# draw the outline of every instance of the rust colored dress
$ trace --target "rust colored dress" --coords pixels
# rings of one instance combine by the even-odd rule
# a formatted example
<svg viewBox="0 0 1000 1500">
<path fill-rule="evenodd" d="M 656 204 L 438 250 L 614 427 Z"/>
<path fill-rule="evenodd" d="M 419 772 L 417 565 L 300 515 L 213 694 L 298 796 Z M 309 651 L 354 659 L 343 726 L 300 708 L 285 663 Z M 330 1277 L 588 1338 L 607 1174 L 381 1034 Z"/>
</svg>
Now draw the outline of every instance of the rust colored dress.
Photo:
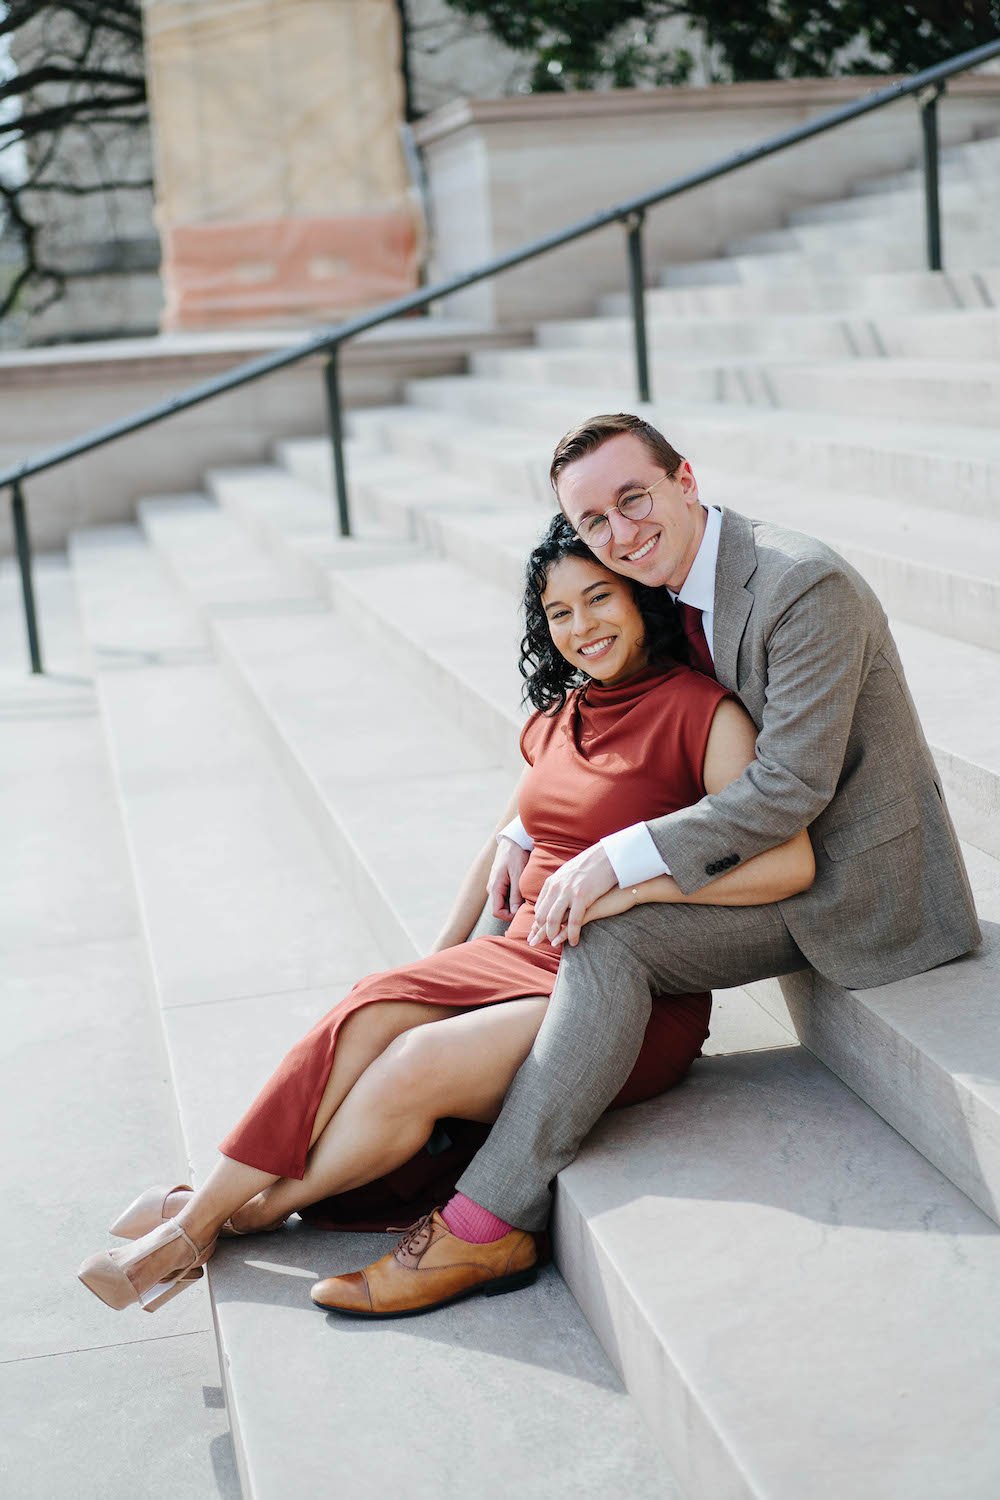
<svg viewBox="0 0 1000 1500">
<path fill-rule="evenodd" d="M 532 949 L 527 943 L 535 901 L 546 878 L 570 858 L 618 829 L 692 805 L 704 795 L 702 768 L 710 725 L 725 689 L 689 667 L 663 663 L 610 688 L 593 682 L 574 692 L 556 715 L 533 714 L 522 731 L 521 748 L 529 768 L 519 800 L 519 815 L 536 844 L 521 879 L 522 904 L 504 936 L 482 937 L 361 980 L 286 1056 L 240 1122 L 219 1146 L 222 1154 L 271 1174 L 300 1179 L 304 1174 L 315 1115 L 331 1071 L 338 1031 L 345 1019 L 360 1007 L 387 999 L 468 1008 L 553 992 L 560 952 L 546 944 Z M 708 1034 L 710 995 L 656 997 L 640 1057 L 612 1108 L 645 1100 L 666 1090 L 685 1075 Z M 326 1200 L 327 1218 L 336 1221 L 335 1200 Z"/>
</svg>

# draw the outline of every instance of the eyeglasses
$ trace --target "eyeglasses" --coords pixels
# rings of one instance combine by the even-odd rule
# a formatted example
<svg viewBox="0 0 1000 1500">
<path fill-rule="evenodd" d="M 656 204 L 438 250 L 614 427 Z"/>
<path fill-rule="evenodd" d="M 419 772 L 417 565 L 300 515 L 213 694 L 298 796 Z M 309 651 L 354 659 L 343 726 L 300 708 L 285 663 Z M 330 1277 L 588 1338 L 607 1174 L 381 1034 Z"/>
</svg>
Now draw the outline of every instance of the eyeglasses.
<svg viewBox="0 0 1000 1500">
<path fill-rule="evenodd" d="M 604 512 L 586 516 L 578 527 L 574 528 L 578 536 L 590 547 L 604 547 L 612 539 L 613 529 L 609 517 L 611 512 L 617 510 L 620 516 L 631 522 L 641 521 L 650 514 L 653 506 L 652 490 L 673 475 L 666 473 L 650 487 L 626 494 Z"/>
</svg>

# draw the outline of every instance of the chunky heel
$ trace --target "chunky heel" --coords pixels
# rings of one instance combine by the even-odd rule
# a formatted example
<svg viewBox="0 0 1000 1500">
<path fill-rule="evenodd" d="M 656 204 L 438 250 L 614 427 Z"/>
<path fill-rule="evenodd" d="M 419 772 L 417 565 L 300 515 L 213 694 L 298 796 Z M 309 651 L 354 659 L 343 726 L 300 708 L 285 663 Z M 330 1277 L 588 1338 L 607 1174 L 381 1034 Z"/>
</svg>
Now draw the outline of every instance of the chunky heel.
<svg viewBox="0 0 1000 1500">
<path fill-rule="evenodd" d="M 203 1277 L 205 1272 L 200 1267 L 187 1272 L 175 1281 L 161 1282 L 146 1292 L 139 1294 L 139 1300 L 144 1311 L 153 1312 L 184 1290 L 189 1285 Z"/>
</svg>

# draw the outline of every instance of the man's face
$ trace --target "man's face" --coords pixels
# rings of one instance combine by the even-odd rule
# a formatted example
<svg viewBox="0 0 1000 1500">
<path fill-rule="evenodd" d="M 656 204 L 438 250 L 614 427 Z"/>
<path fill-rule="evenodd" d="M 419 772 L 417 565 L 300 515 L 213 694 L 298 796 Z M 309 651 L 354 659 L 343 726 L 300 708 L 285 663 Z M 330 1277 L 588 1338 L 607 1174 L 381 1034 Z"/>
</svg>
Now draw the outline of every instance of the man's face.
<svg viewBox="0 0 1000 1500">
<path fill-rule="evenodd" d="M 693 563 L 704 532 L 704 514 L 699 501 L 697 483 L 686 460 L 672 478 L 664 478 L 665 470 L 635 433 L 622 433 L 608 439 L 598 449 L 568 465 L 558 478 L 558 496 L 563 512 L 578 531 L 587 517 L 607 513 L 613 536 L 603 546 L 592 548 L 596 557 L 608 568 L 647 586 L 666 586 L 679 591 Z M 634 521 L 609 508 L 624 497 L 652 486 L 652 512 L 642 520 Z"/>
</svg>

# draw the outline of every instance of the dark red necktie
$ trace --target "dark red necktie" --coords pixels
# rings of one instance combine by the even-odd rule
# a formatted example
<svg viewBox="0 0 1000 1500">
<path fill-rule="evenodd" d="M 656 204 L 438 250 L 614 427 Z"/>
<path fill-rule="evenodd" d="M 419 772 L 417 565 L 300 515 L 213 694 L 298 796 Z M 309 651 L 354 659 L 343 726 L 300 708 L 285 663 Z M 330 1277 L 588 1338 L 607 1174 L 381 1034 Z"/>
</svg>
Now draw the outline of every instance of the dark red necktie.
<svg viewBox="0 0 1000 1500">
<path fill-rule="evenodd" d="M 716 678 L 714 663 L 705 634 L 702 617 L 702 611 L 691 605 L 678 601 L 682 627 L 688 642 L 690 661 L 692 667 L 710 677 Z"/>
</svg>

